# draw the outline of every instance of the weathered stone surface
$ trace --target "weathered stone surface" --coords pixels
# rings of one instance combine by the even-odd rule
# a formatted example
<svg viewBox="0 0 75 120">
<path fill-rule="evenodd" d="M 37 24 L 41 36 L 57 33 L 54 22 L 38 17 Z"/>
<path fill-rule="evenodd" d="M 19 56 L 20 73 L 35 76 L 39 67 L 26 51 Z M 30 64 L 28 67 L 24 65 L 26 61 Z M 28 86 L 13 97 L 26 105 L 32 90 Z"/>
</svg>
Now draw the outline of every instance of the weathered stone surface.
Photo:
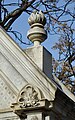
<svg viewBox="0 0 75 120">
<path fill-rule="evenodd" d="M 3 110 L 4 108 L 4 110 L 9 108 L 10 110 L 10 104 L 15 101 L 16 101 L 17 97 L 16 99 L 17 94 L 16 90 L 12 88 L 15 88 L 12 86 L 11 85 L 8 81 L 8 79 L 3 73 L 2 74 L 0 70 L 0 110 Z"/>
<path fill-rule="evenodd" d="M 42 113 L 36 113 L 34 114 L 28 114 L 27 116 L 27 120 L 45 120 L 45 118 Z"/>
<path fill-rule="evenodd" d="M 8 58 L 5 56 L 1 54 L 3 53 L 0 53 L 0 70 L 7 76 L 9 80 L 7 80 L 11 82 L 9 83 L 11 83 L 16 87 L 17 93 L 19 89 L 21 89 L 24 84 L 27 84 L 27 80 L 26 82 L 22 75 L 20 75 L 20 74 L 15 68 L 13 64 L 13 62 L 12 64 L 10 60 L 9 62 L 9 58 L 11 59 L 12 61 L 13 59 L 8 53 L 8 57 L 10 57 Z M 14 63 L 17 65 L 19 64 L 16 64 L 18 62 L 15 61 Z"/>
<path fill-rule="evenodd" d="M 36 46 L 34 46 L 25 50 L 24 50 L 27 54 L 33 61 L 42 71 L 43 72 L 51 79 L 52 79 L 52 56 L 50 52 L 46 50 L 43 46 L 39 45 L 39 46 L 34 47 Z"/>
<path fill-rule="evenodd" d="M 0 113 L 0 120 L 19 120 L 21 119 L 17 116 L 15 116 L 17 115 L 12 112 L 3 112 L 5 113 Z"/>
</svg>

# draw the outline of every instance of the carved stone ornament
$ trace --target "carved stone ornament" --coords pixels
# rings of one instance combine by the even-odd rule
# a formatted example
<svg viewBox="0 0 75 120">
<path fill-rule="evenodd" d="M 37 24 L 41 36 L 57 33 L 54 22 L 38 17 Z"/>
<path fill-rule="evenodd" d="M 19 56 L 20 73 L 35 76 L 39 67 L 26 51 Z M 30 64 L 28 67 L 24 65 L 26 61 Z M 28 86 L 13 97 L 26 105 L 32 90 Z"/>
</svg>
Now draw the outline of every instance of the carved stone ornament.
<svg viewBox="0 0 75 120">
<path fill-rule="evenodd" d="M 36 116 L 34 116 L 30 119 L 33 120 L 38 120 L 38 117 Z"/>
<path fill-rule="evenodd" d="M 22 108 L 30 107 L 37 106 L 40 104 L 39 101 L 40 99 L 41 101 L 41 94 L 39 90 L 37 89 L 36 89 L 30 85 L 28 85 L 24 87 L 19 94 L 18 98 L 18 102 L 21 103 L 20 106 Z"/>
<path fill-rule="evenodd" d="M 44 15 L 40 10 L 40 12 L 34 11 L 30 16 L 28 20 L 28 22 L 31 27 L 27 34 L 28 39 L 32 41 L 34 44 L 34 46 L 40 45 L 40 43 L 44 41 L 47 37 L 47 33 L 45 29 L 44 30 L 44 26 L 46 23 L 46 19 Z"/>
<path fill-rule="evenodd" d="M 33 113 L 33 115 L 34 115 L 34 112 L 40 112 L 38 111 L 42 112 L 46 112 L 47 115 L 47 109 L 49 112 L 50 108 L 52 108 L 50 101 L 49 101 L 46 99 L 45 98 L 43 94 L 37 87 L 33 87 L 33 86 L 29 84 L 25 86 L 20 92 L 18 96 L 17 101 L 16 103 L 12 103 L 11 108 L 12 108 L 14 113 L 18 115 L 20 119 L 26 119 L 27 118 L 29 113 Z M 32 117 L 28 119 L 30 120 L 38 120 L 39 118 L 37 116 L 30 116 Z"/>
<path fill-rule="evenodd" d="M 34 11 L 30 16 L 28 19 L 28 22 L 30 26 L 34 24 L 35 23 L 39 23 L 43 25 L 47 24 L 46 23 L 46 19 L 44 15 L 40 10 L 39 13 L 36 11 Z"/>
</svg>

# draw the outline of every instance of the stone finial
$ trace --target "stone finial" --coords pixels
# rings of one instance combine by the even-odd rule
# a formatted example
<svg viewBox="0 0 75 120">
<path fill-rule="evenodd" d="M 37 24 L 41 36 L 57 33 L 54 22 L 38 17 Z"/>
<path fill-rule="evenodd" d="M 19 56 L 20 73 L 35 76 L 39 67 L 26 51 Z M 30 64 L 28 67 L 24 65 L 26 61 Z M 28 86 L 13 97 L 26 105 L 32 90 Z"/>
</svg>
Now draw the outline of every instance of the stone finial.
<svg viewBox="0 0 75 120">
<path fill-rule="evenodd" d="M 40 10 L 39 14 L 37 11 L 34 11 L 30 16 L 28 20 L 28 22 L 31 27 L 27 34 L 28 39 L 32 41 L 34 44 L 36 46 L 40 44 L 42 42 L 47 38 L 47 33 L 45 29 L 44 31 L 44 26 L 46 23 L 46 19 L 44 15 Z"/>
<path fill-rule="evenodd" d="M 34 11 L 30 16 L 28 19 L 28 22 L 30 26 L 35 23 L 41 23 L 39 24 L 45 25 L 46 23 L 46 19 L 44 15 L 40 10 L 39 14 L 37 11 Z"/>
</svg>

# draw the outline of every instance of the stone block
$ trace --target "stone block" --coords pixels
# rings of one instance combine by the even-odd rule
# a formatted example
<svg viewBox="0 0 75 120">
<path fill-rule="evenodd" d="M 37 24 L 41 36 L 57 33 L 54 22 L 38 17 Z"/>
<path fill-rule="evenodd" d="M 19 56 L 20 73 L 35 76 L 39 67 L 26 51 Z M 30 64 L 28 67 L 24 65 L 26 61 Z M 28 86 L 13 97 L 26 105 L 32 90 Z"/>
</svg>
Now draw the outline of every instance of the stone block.
<svg viewBox="0 0 75 120">
<path fill-rule="evenodd" d="M 42 46 L 40 45 L 36 46 L 34 46 L 25 50 L 25 51 L 27 54 L 31 59 L 43 72 L 51 79 L 52 77 L 52 57 L 51 53 Z"/>
</svg>

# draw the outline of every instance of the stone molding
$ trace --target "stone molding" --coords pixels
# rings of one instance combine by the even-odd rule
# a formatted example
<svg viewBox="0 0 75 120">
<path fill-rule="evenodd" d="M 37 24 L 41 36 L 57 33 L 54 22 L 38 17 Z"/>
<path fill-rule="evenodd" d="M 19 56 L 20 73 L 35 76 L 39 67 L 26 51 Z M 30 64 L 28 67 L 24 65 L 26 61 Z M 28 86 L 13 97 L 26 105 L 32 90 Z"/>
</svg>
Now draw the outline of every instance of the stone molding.
<svg viewBox="0 0 75 120">
<path fill-rule="evenodd" d="M 9 60 L 9 61 L 18 72 L 22 75 L 25 80 L 27 80 L 27 82 L 31 84 L 32 82 L 34 86 L 36 85 L 43 91 L 45 98 L 48 98 L 48 100 L 54 100 L 55 96 L 55 93 L 57 88 L 44 73 L 39 69 L 37 65 L 35 65 L 35 63 L 29 58 L 27 54 L 20 49 L 9 36 L 9 35 L 5 33 L 5 32 L 1 27 L 0 30 L 0 51 L 3 56 L 8 60 Z M 31 79 L 27 79 L 28 75 L 30 78 Z M 26 77 L 25 75 L 26 73 Z"/>
<path fill-rule="evenodd" d="M 10 104 L 14 101 L 16 100 L 18 91 L 17 90 L 14 86 L 9 80 L 7 76 L 0 70 L 0 100 L 1 98 L 0 103 L 0 112 L 6 111 L 10 111 L 11 109 L 10 108 Z"/>
</svg>

